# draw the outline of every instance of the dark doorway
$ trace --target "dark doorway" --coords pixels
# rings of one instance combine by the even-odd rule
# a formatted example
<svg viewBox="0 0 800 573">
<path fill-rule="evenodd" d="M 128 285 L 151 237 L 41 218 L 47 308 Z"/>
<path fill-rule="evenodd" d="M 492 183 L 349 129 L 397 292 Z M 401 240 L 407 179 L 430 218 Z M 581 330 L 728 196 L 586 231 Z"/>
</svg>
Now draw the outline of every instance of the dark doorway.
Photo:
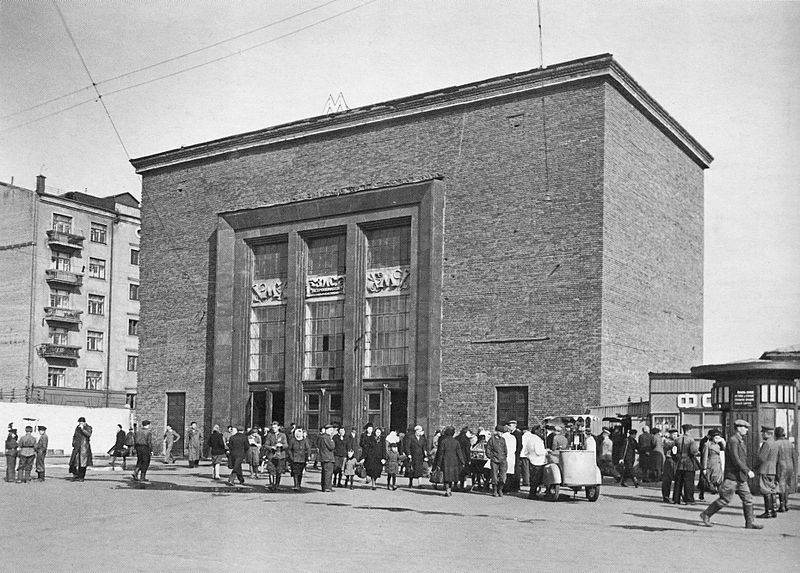
<svg viewBox="0 0 800 573">
<path fill-rule="evenodd" d="M 254 427 L 259 426 L 264 427 L 268 425 L 269 421 L 266 420 L 267 408 L 267 391 L 259 391 L 251 393 L 251 403 L 252 413 L 250 426 Z"/>
<path fill-rule="evenodd" d="M 167 415 L 166 424 L 172 427 L 172 429 L 180 435 L 180 439 L 173 445 L 173 454 L 177 457 L 182 457 L 184 450 L 184 436 L 186 432 L 185 421 L 185 393 L 167 393 Z"/>
<path fill-rule="evenodd" d="M 272 409 L 271 407 L 271 419 L 269 423 L 272 421 L 278 421 L 282 426 L 286 426 L 285 415 L 285 393 L 282 391 L 271 392 Z"/>
<path fill-rule="evenodd" d="M 497 424 L 505 424 L 510 420 L 517 420 L 519 429 L 528 425 L 528 388 L 524 386 L 517 386 L 513 387 L 497 387 Z"/>
<path fill-rule="evenodd" d="M 408 422 L 407 417 L 408 403 L 407 390 L 391 390 L 390 399 L 390 429 L 402 432 L 406 431 Z"/>
</svg>

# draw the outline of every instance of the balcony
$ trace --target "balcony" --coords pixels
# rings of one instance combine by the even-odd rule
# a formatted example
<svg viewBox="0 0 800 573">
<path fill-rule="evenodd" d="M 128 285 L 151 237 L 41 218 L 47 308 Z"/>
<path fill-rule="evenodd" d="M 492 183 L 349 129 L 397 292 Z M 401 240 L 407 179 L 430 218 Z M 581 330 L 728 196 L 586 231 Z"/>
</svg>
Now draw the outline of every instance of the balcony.
<svg viewBox="0 0 800 573">
<path fill-rule="evenodd" d="M 69 360 L 79 360 L 79 354 L 80 346 L 61 345 L 59 344 L 46 343 L 39 346 L 37 350 L 39 356 L 43 358 L 49 358 Z"/>
<path fill-rule="evenodd" d="M 84 236 L 58 230 L 52 229 L 47 231 L 48 243 L 50 246 L 54 246 L 76 250 L 82 249 L 85 238 Z"/>
<path fill-rule="evenodd" d="M 83 275 L 81 274 L 55 269 L 46 269 L 46 282 L 51 283 L 65 285 L 75 287 L 82 287 Z"/>
<path fill-rule="evenodd" d="M 49 323 L 58 323 L 72 325 L 80 325 L 82 311 L 56 307 L 45 307 L 45 320 Z"/>
</svg>

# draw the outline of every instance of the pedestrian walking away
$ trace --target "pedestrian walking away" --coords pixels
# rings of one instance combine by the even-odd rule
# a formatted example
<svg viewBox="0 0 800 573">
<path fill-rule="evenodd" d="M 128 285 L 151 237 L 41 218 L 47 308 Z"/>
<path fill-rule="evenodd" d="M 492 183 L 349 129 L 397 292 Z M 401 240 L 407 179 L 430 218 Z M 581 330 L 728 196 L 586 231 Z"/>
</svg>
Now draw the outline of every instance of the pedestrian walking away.
<svg viewBox="0 0 800 573">
<path fill-rule="evenodd" d="M 208 446 L 211 457 L 212 469 L 212 479 L 217 480 L 221 480 L 220 471 L 220 467 L 222 463 L 227 463 L 228 459 L 227 454 L 227 447 L 219 426 L 217 423 L 213 427 Z"/>
<path fill-rule="evenodd" d="M 37 474 L 37 479 L 40 481 L 44 481 L 46 472 L 45 467 L 45 459 L 47 454 L 49 438 L 46 433 L 47 427 L 39 425 L 38 428 L 39 437 L 34 448 L 36 457 L 35 462 L 35 467 Z"/>
<path fill-rule="evenodd" d="M 118 424 L 117 429 L 115 443 L 107 452 L 111 457 L 110 466 L 113 472 L 116 468 L 115 464 L 118 457 L 123 457 L 124 455 L 126 434 L 123 429 L 122 425 Z"/>
<path fill-rule="evenodd" d="M 700 467 L 698 446 L 694 439 L 689 433 L 693 428 L 693 424 L 685 424 L 681 426 L 682 434 L 678 439 L 676 443 L 677 450 L 675 472 L 675 483 L 673 495 L 673 504 L 695 504 L 694 494 L 695 476 Z"/>
<path fill-rule="evenodd" d="M 151 422 L 148 420 L 143 420 L 139 428 L 137 428 L 134 434 L 134 446 L 137 456 L 137 462 L 132 476 L 135 481 L 148 482 L 146 475 L 151 462 L 151 457 L 155 447 L 155 439 L 150 428 Z"/>
<path fill-rule="evenodd" d="M 225 485 L 234 486 L 234 477 L 238 478 L 239 484 L 244 485 L 245 483 L 242 470 L 242 465 L 249 449 L 249 444 L 247 435 L 245 435 L 243 426 L 232 428 L 231 436 L 228 441 L 228 447 L 230 455 L 230 466 L 231 472 Z"/>
<path fill-rule="evenodd" d="M 36 438 L 32 435 L 33 430 L 33 426 L 25 426 L 25 434 L 18 440 L 18 454 L 17 483 L 26 483 L 30 482 L 35 454 Z"/>
<path fill-rule="evenodd" d="M 720 497 L 699 514 L 702 524 L 707 527 L 712 527 L 711 517 L 721 509 L 729 504 L 735 494 L 739 496 L 742 501 L 746 529 L 762 529 L 764 526 L 754 523 L 754 510 L 753 499 L 747 480 L 755 477 L 755 473 L 747 466 L 747 455 L 746 446 L 743 440 L 750 428 L 749 422 L 739 419 L 734 422 L 734 433 L 727 439 L 725 462 L 724 479 L 720 489 Z"/>
<path fill-rule="evenodd" d="M 779 426 L 775 430 L 775 438 L 778 445 L 779 451 L 777 466 L 777 475 L 779 487 L 779 507 L 777 511 L 780 513 L 789 512 L 789 507 L 788 503 L 790 493 L 795 492 L 796 482 L 796 472 L 798 457 L 797 451 L 791 441 L 787 439 L 786 433 L 784 428 Z"/>
<path fill-rule="evenodd" d="M 466 464 L 466 459 L 461 446 L 454 436 L 456 429 L 452 426 L 448 426 L 443 432 L 440 440 L 436 458 L 434 462 L 434 467 L 441 468 L 445 490 L 444 496 L 448 497 L 452 496 L 453 484 L 459 481 L 461 477 L 463 469 Z M 514 440 L 513 435 L 510 439 Z"/>
<path fill-rule="evenodd" d="M 70 460 L 69 466 L 69 470 L 73 475 L 73 481 L 84 482 L 87 467 L 93 465 L 92 452 L 90 443 L 90 439 L 92 434 L 92 427 L 86 423 L 86 419 L 83 417 L 78 418 L 78 425 L 74 432 L 72 443 L 73 449 Z"/>
</svg>

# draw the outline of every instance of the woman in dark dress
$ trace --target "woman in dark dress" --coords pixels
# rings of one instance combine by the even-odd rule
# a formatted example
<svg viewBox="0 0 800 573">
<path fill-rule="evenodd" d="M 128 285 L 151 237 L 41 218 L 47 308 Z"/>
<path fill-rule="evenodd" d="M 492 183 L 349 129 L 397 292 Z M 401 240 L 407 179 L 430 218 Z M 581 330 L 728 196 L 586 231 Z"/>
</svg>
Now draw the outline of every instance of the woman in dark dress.
<svg viewBox="0 0 800 573">
<path fill-rule="evenodd" d="M 449 426 L 444 431 L 439 441 L 434 466 L 440 468 L 442 471 L 445 488 L 445 496 L 449 497 L 452 496 L 452 489 L 453 483 L 460 480 L 461 474 L 466 461 L 462 447 L 454 437 L 455 431 L 455 427 Z"/>
<path fill-rule="evenodd" d="M 408 457 L 407 463 L 406 474 L 409 479 L 409 487 L 413 487 L 414 479 L 423 477 L 425 472 L 425 464 L 428 460 L 428 453 L 426 439 L 424 432 L 421 426 L 418 425 L 411 429 L 404 439 L 403 453 Z"/>
<path fill-rule="evenodd" d="M 376 490 L 376 481 L 380 477 L 385 459 L 385 446 L 380 428 L 373 432 L 369 432 L 365 434 L 362 440 L 362 460 L 366 473 L 371 485 L 371 489 Z"/>
</svg>

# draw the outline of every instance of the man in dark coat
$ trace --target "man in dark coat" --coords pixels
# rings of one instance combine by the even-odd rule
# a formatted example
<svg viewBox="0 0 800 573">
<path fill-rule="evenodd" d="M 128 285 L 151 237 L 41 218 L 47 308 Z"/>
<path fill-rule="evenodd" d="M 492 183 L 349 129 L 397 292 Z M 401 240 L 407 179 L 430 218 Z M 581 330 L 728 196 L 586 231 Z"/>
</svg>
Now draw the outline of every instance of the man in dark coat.
<svg viewBox="0 0 800 573">
<path fill-rule="evenodd" d="M 455 438 L 461 447 L 464 458 L 467 462 L 470 458 L 471 441 L 470 440 L 470 431 L 468 426 L 464 426 L 457 437 Z M 470 472 L 470 468 L 468 463 L 465 463 L 459 479 L 459 487 L 462 491 L 465 486 L 465 481 Z"/>
<path fill-rule="evenodd" d="M 505 429 L 503 425 L 498 425 L 487 443 L 485 451 L 486 457 L 490 461 L 491 475 L 491 481 L 493 489 L 492 497 L 503 497 L 503 487 L 507 469 L 508 459 L 507 461 L 508 452 L 506 442 L 503 435 Z"/>
<path fill-rule="evenodd" d="M 438 445 L 434 466 L 440 468 L 442 472 L 445 489 L 444 495 L 448 497 L 452 496 L 452 484 L 461 478 L 462 472 L 468 458 L 464 456 L 463 450 L 458 441 L 454 438 L 455 428 L 449 425 L 444 431 Z"/>
<path fill-rule="evenodd" d="M 359 438 L 358 433 L 356 427 L 351 427 L 350 431 L 344 437 L 345 452 L 353 451 L 355 459 L 360 459 L 360 455 Z"/>
<path fill-rule="evenodd" d="M 271 430 L 267 434 L 265 438 L 265 444 L 268 450 L 268 462 L 273 464 L 275 471 L 275 480 L 271 490 L 278 491 L 282 475 L 286 469 L 286 462 L 288 447 L 288 440 L 286 434 L 282 431 L 278 422 L 274 420 L 271 425 Z"/>
<path fill-rule="evenodd" d="M 338 427 L 333 437 L 334 449 L 333 481 L 336 483 L 337 487 L 341 487 L 342 474 L 344 462 L 348 452 L 344 427 Z"/>
<path fill-rule="evenodd" d="M 729 504 L 734 494 L 738 495 L 742 501 L 745 520 L 745 529 L 760 529 L 764 527 L 754 522 L 754 512 L 753 499 L 747 480 L 756 476 L 747 465 L 747 453 L 745 444 L 743 440 L 750 428 L 750 424 L 746 420 L 739 419 L 734 422 L 735 432 L 729 436 L 726 446 L 724 477 L 723 482 L 719 489 L 719 498 L 709 505 L 700 515 L 702 524 L 707 527 L 713 526 L 710 519 L 718 511 Z"/>
<path fill-rule="evenodd" d="M 620 483 L 621 487 L 627 487 L 626 480 L 630 476 L 633 480 L 634 486 L 638 488 L 639 484 L 635 473 L 634 468 L 638 446 L 636 435 L 638 433 L 636 429 L 631 429 L 624 443 L 622 454 L 618 462 L 621 467 L 620 472 L 621 476 Z"/>
<path fill-rule="evenodd" d="M 318 458 L 321 465 L 321 488 L 323 492 L 333 492 L 332 480 L 335 458 L 334 451 L 336 447 L 333 440 L 332 435 L 334 431 L 333 426 L 329 424 L 324 428 L 324 432 L 319 437 L 317 444 L 319 453 Z"/>
<path fill-rule="evenodd" d="M 110 448 L 108 452 L 112 457 L 110 465 L 113 472 L 116 468 L 115 466 L 117 457 L 122 457 L 124 453 L 126 434 L 123 429 L 121 424 L 117 424 L 118 430 L 116 433 L 116 437 L 114 445 Z"/>
<path fill-rule="evenodd" d="M 45 481 L 45 459 L 47 452 L 49 439 L 46 433 L 46 426 L 38 426 L 39 437 L 34 448 L 36 457 L 35 463 L 38 481 Z"/>
<path fill-rule="evenodd" d="M 92 454 L 90 440 L 92 433 L 92 428 L 86 422 L 85 417 L 80 417 L 74 433 L 72 443 L 73 449 L 70 460 L 70 473 L 74 473 L 73 481 L 84 482 L 87 467 L 93 465 Z"/>
<path fill-rule="evenodd" d="M 777 476 L 779 487 L 779 495 L 780 503 L 777 511 L 781 513 L 789 511 L 788 501 L 790 493 L 795 492 L 796 470 L 798 466 L 798 455 L 793 443 L 787 439 L 785 429 L 779 426 L 775 430 L 775 438 L 778 445 L 779 452 L 777 466 Z"/>
<path fill-rule="evenodd" d="M 137 462 L 132 476 L 135 481 L 139 481 L 147 483 L 146 475 L 150 465 L 152 454 L 155 448 L 155 440 L 150 429 L 150 420 L 143 420 L 140 426 L 134 431 L 134 446 L 137 456 Z"/>
<path fill-rule="evenodd" d="M 228 444 L 231 460 L 232 470 L 225 485 L 234 486 L 233 480 L 235 475 L 242 486 L 245 483 L 242 470 L 242 466 L 250 446 L 248 439 L 243 427 L 235 427 L 232 431 Z"/>
<path fill-rule="evenodd" d="M 663 442 L 664 460 L 661 477 L 662 481 L 662 500 L 667 503 L 672 503 L 671 497 L 671 493 L 675 475 L 676 457 L 677 449 L 676 445 L 677 437 L 677 428 L 669 428 Z"/>
<path fill-rule="evenodd" d="M 758 469 L 757 473 L 759 484 L 759 488 L 763 496 L 765 507 L 765 511 L 756 518 L 776 518 L 776 494 L 778 493 L 777 470 L 779 450 L 779 446 L 773 436 L 774 428 L 762 425 L 761 429 L 763 441 L 759 450 L 758 459 Z"/>
<path fill-rule="evenodd" d="M 687 433 L 694 428 L 692 424 L 685 424 L 681 426 L 682 434 L 678 439 L 675 444 L 677 448 L 675 474 L 675 485 L 673 495 L 673 503 L 677 504 L 681 503 L 694 505 L 696 502 L 694 498 L 694 490 L 696 471 L 700 469 L 699 456 L 699 448 L 696 441 Z M 681 495 L 683 499 L 681 502 Z"/>
<path fill-rule="evenodd" d="M 424 465 L 428 460 L 429 453 L 427 447 L 427 443 L 422 426 L 418 425 L 406 436 L 407 440 L 404 453 L 408 456 L 408 463 L 407 474 L 409 478 L 409 487 L 413 487 L 413 481 L 417 478 L 421 478 L 424 474 Z"/>
</svg>

